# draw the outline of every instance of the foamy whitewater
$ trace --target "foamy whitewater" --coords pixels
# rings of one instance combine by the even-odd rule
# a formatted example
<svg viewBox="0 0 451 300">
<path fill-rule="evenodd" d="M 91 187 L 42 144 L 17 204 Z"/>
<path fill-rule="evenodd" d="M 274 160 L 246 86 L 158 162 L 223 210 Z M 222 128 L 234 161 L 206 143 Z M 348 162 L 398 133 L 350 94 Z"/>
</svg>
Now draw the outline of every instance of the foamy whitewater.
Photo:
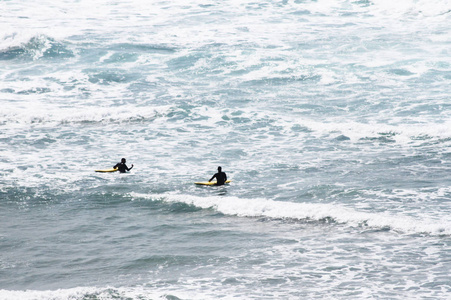
<svg viewBox="0 0 451 300">
<path fill-rule="evenodd" d="M 62 0 L 0 1 L 0 299 L 50 299 L 54 300 L 127 299 L 451 299 L 451 2 L 447 0 L 335 0 L 227 1 Z M 195 181 L 207 181 L 220 165 L 232 181 L 228 186 L 194 186 Z M 93 172 L 114 166 L 123 157 L 135 167 L 127 174 Z"/>
</svg>

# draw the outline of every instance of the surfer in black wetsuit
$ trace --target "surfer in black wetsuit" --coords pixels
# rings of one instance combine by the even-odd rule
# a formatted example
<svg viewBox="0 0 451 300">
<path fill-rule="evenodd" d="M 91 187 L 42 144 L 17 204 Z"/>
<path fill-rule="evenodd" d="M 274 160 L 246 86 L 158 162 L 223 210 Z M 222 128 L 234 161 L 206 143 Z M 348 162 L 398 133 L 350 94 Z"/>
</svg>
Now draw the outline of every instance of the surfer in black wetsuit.
<svg viewBox="0 0 451 300">
<path fill-rule="evenodd" d="M 129 169 L 126 164 L 124 163 L 126 163 L 126 159 L 124 158 L 122 158 L 120 163 L 118 163 L 112 168 L 117 169 L 118 169 L 120 173 L 126 173 L 126 171 L 130 171 L 133 167 L 133 163 Z"/>
<path fill-rule="evenodd" d="M 208 181 L 211 182 L 215 177 L 217 181 L 217 183 L 216 185 L 224 185 L 227 180 L 227 176 L 225 172 L 222 172 L 222 169 L 219 165 L 218 169 L 218 173 L 214 174 L 212 178 Z"/>
</svg>

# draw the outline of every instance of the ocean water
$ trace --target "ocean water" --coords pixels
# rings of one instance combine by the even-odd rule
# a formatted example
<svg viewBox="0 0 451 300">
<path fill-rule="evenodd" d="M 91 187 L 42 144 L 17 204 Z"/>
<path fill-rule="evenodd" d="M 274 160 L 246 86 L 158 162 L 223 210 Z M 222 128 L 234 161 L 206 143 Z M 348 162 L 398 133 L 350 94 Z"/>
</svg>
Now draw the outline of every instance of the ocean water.
<svg viewBox="0 0 451 300">
<path fill-rule="evenodd" d="M 0 299 L 50 299 L 55 300 L 136 299 L 451 299 L 451 2 L 447 0 L 338 0 L 226 1 L 62 0 L 0 0 Z M 209 179 L 220 165 L 232 181 L 228 186 L 200 187 L 192 183 Z M 97 173 L 93 170 L 110 168 L 124 157 L 135 167 L 127 174 Z"/>
</svg>

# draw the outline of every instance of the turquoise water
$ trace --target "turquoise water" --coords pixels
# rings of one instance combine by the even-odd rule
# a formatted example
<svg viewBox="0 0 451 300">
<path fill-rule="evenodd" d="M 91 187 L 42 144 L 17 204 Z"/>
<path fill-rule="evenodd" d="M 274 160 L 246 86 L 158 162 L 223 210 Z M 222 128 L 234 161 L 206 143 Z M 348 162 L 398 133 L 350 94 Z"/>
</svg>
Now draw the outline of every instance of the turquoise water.
<svg viewBox="0 0 451 300">
<path fill-rule="evenodd" d="M 79 1 L 3 1 L 0 7 L 0 167 L 0 299 L 449 299 L 451 295 L 451 205 L 451 118 L 449 86 L 451 76 L 450 1 L 232 1 Z M 208 180 L 220 165 L 233 183 L 219 187 L 198 187 L 192 182 Z M 114 166 L 123 157 L 135 168 L 127 174 L 93 172 Z"/>
</svg>

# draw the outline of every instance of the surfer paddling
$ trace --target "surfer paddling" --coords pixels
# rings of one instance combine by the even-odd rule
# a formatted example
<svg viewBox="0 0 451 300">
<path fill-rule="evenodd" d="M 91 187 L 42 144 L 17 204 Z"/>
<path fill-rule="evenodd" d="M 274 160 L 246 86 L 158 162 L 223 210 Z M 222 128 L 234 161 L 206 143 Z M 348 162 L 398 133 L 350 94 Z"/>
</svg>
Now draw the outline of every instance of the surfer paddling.
<svg viewBox="0 0 451 300">
<path fill-rule="evenodd" d="M 112 168 L 117 169 L 118 169 L 120 173 L 126 173 L 126 172 L 131 170 L 134 166 L 133 163 L 129 169 L 126 164 L 126 159 L 122 157 L 121 162 L 118 163 Z"/>
<path fill-rule="evenodd" d="M 222 169 L 219 165 L 218 169 L 218 173 L 214 174 L 212 178 L 208 181 L 211 182 L 215 177 L 217 181 L 216 185 L 223 185 L 225 184 L 227 180 L 227 176 L 225 172 L 222 172 Z"/>
</svg>

